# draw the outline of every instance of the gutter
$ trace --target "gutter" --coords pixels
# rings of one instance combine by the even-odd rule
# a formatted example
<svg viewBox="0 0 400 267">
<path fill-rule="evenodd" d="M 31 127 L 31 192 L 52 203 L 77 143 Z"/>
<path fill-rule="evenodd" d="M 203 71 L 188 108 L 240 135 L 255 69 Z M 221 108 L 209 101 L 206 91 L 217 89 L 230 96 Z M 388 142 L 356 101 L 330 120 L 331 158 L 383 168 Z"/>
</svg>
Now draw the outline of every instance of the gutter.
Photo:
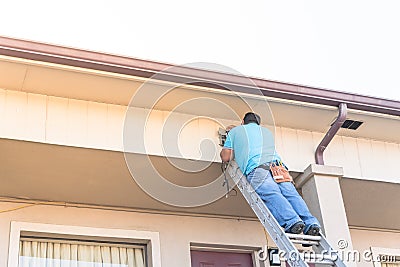
<svg viewBox="0 0 400 267">
<path fill-rule="evenodd" d="M 325 150 L 331 141 L 345 121 L 347 116 L 347 105 L 343 103 L 342 102 L 339 106 L 339 114 L 338 116 L 316 149 L 315 154 L 315 158 L 316 164 L 323 165 L 324 165 L 324 161 L 323 154 Z"/>
<path fill-rule="evenodd" d="M 377 113 L 400 116 L 400 102 L 398 101 L 330 90 L 300 85 L 267 80 L 263 79 L 188 67 L 184 66 L 177 66 L 169 64 L 121 56 L 78 49 L 23 40 L 0 36 L 0 55 L 22 58 L 32 60 L 78 67 L 134 76 L 150 78 L 157 73 L 157 79 L 178 83 L 193 84 L 210 88 L 222 89 L 251 94 L 261 94 L 265 96 L 337 107 L 342 103 L 346 103 L 348 108 Z"/>
</svg>

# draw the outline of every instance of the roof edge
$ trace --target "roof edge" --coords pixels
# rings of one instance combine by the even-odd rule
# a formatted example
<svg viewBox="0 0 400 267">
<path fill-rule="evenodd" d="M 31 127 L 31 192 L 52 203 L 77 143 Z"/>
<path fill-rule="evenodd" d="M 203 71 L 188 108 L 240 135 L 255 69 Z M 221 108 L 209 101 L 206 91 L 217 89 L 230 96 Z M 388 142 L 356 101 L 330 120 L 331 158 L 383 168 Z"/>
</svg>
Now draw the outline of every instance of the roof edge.
<svg viewBox="0 0 400 267">
<path fill-rule="evenodd" d="M 208 87 L 260 95 L 260 93 L 265 96 L 338 107 L 340 103 L 345 103 L 351 109 L 400 116 L 400 101 L 386 99 L 313 87 L 274 81 L 259 78 L 249 77 L 239 75 L 170 64 L 92 51 L 13 38 L 0 36 L 0 55 L 10 56 L 32 60 L 59 64 L 123 74 L 149 78 L 157 74 L 157 79 L 187 84 L 187 83 L 201 85 Z"/>
</svg>

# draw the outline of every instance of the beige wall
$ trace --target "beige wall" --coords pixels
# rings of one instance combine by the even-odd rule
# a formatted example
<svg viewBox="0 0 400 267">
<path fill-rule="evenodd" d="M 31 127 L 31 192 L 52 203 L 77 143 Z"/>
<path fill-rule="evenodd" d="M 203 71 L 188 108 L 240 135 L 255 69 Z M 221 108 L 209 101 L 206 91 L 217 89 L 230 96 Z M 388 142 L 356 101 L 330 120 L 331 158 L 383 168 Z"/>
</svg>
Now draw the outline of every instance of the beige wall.
<svg viewBox="0 0 400 267">
<path fill-rule="evenodd" d="M 172 215 L 166 215 L 119 211 L 69 207 L 49 206 L 39 205 L 5 213 L 0 213 L 0 267 L 6 267 L 7 265 L 10 223 L 14 221 L 79 226 L 147 231 L 159 232 L 161 251 L 161 258 L 162 266 L 190 266 L 190 242 L 210 244 L 217 244 L 256 247 L 263 247 L 266 243 L 265 235 L 260 223 L 256 221 L 246 221 L 234 219 L 195 217 Z M 0 212 L 4 210 L 21 206 L 22 204 L 0 202 Z"/>
<path fill-rule="evenodd" d="M 234 219 L 195 217 L 176 215 L 168 215 L 83 208 L 38 205 L 18 210 L 4 213 L 0 213 L 0 267 L 7 267 L 9 238 L 11 221 L 13 221 L 91 227 L 159 232 L 160 240 L 162 266 L 190 266 L 190 242 L 233 246 L 264 247 L 266 243 L 264 232 L 260 224 L 255 221 L 246 221 Z M 350 229 L 354 249 L 360 252 L 369 251 L 371 247 L 387 248 L 400 250 L 400 232 L 384 232 L 386 231 Z M 0 211 L 16 208 L 25 205 L 16 203 L 0 202 Z M 373 263 L 361 260 L 356 266 L 363 267 L 374 267 Z M 270 239 L 268 244 L 273 245 Z"/>
<path fill-rule="evenodd" d="M 391 249 L 398 249 L 400 252 L 400 232 L 391 232 L 383 230 L 370 230 L 350 229 L 354 251 L 355 250 L 359 251 L 361 254 L 365 251 L 370 251 L 371 247 L 375 247 Z M 361 260 L 357 266 L 360 267 L 373 267 L 374 263 L 370 260 L 369 262 Z"/>
<path fill-rule="evenodd" d="M 5 138 L 88 148 L 92 148 L 116 151 L 123 151 L 123 131 L 126 106 L 48 96 L 0 89 L 0 138 Z M 344 177 L 368 179 L 399 183 L 398 174 L 395 168 L 376 168 L 374 164 L 384 158 L 386 163 L 390 166 L 396 166 L 400 153 L 400 144 L 394 143 L 342 136 L 336 136 L 325 152 L 325 160 L 327 165 L 344 167 Z M 171 152 L 168 156 L 188 158 L 219 162 L 218 129 L 220 125 L 228 125 L 236 122 L 216 118 L 218 122 L 203 118 L 198 118 L 185 125 L 180 133 L 179 142 L 180 154 Z M 323 137 L 324 133 L 280 127 L 276 127 L 276 143 L 277 149 L 291 170 L 301 172 L 314 160 L 314 150 Z M 165 121 L 170 116 L 170 112 L 153 110 L 148 121 L 148 130 L 144 134 L 146 152 L 134 141 L 143 140 L 143 136 L 137 136 L 132 142 L 130 151 L 137 153 L 144 153 L 152 155 L 164 155 L 161 136 Z M 178 125 L 188 121 L 195 116 L 186 114 L 174 113 L 170 119 Z M 200 154 L 200 144 L 205 139 L 209 139 L 214 143 L 215 151 Z M 144 120 L 146 114 L 144 108 L 132 108 L 138 120 Z"/>
</svg>

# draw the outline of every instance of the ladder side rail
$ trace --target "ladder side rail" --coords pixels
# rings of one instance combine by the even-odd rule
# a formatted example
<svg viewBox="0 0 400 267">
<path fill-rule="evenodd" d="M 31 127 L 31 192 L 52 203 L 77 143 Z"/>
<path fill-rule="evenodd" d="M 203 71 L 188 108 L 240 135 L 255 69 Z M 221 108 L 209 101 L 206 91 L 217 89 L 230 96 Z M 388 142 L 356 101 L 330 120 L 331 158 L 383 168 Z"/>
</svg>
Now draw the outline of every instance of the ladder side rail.
<svg viewBox="0 0 400 267">
<path fill-rule="evenodd" d="M 321 239 L 319 242 L 320 246 L 316 247 L 314 246 L 313 248 L 319 253 L 324 253 L 327 255 L 336 259 L 334 262 L 335 264 L 335 266 L 342 267 L 346 267 L 345 263 L 342 260 L 339 255 L 338 251 L 334 250 L 326 239 L 324 235 L 320 234 L 321 238 Z"/>
<path fill-rule="evenodd" d="M 274 241 L 280 250 L 283 250 L 286 254 L 287 262 L 293 267 L 305 267 L 309 266 L 304 258 L 295 246 L 293 240 L 290 239 L 291 236 L 301 242 L 305 242 L 305 238 L 304 235 L 293 235 L 285 233 L 276 220 L 263 201 L 253 188 L 241 171 L 235 161 L 231 161 L 228 166 L 226 171 L 235 183 L 250 206 L 255 213 L 262 224 Z M 308 241 L 306 242 L 317 242 L 317 245 L 313 244 L 313 250 L 323 257 L 315 263 L 332 265 L 340 267 L 347 267 L 339 256 L 338 251 L 333 250 L 326 238 L 322 235 L 313 237 L 314 236 L 307 237 Z"/>
<path fill-rule="evenodd" d="M 296 267 L 308 267 L 309 265 L 302 259 L 298 250 L 286 235 L 272 214 L 263 202 L 259 196 L 254 190 L 243 174 L 240 170 L 236 163 L 231 161 L 227 168 L 228 173 L 238 187 L 244 197 L 255 213 L 262 224 L 269 234 L 273 239 L 279 249 L 285 251 L 287 257 L 287 261 L 291 266 Z M 295 258 L 295 261 L 291 261 L 291 259 Z"/>
</svg>

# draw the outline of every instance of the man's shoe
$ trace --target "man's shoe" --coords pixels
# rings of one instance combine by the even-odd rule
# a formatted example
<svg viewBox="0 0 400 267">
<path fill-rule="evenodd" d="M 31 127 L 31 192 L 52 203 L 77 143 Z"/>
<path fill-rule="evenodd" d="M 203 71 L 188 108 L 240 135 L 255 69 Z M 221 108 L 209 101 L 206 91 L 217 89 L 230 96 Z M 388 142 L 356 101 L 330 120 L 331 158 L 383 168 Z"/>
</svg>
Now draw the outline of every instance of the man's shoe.
<svg viewBox="0 0 400 267">
<path fill-rule="evenodd" d="M 309 226 L 306 232 L 303 233 L 306 235 L 317 236 L 321 233 L 320 232 L 321 229 L 319 225 L 314 224 L 310 226 Z"/>
<path fill-rule="evenodd" d="M 315 224 L 314 224 L 310 226 L 309 226 L 307 230 L 307 231 L 304 232 L 305 235 L 318 236 L 320 233 L 320 226 L 319 226 Z M 310 247 L 313 245 L 309 244 L 302 244 L 303 247 Z"/>
<path fill-rule="evenodd" d="M 297 222 L 293 225 L 286 231 L 284 232 L 294 234 L 298 234 L 302 233 L 305 227 L 305 226 L 304 222 L 300 221 L 298 222 Z"/>
</svg>

